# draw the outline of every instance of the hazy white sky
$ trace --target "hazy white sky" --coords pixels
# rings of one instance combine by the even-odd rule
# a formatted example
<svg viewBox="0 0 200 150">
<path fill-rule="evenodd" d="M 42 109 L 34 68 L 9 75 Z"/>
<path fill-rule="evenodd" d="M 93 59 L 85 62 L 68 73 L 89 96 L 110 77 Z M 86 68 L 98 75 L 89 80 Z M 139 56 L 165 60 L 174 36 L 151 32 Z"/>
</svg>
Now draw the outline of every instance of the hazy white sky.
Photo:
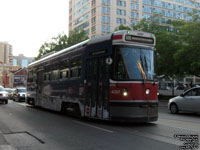
<svg viewBox="0 0 200 150">
<path fill-rule="evenodd" d="M 38 51 L 40 47 L 44 42 L 49 40 L 53 37 L 57 36 L 58 34 L 63 32 L 68 34 L 68 6 L 69 0 L 0 0 L 0 41 L 6 41 L 10 43 L 13 47 L 13 55 L 23 54 L 29 57 L 34 57 L 38 55 Z"/>
</svg>

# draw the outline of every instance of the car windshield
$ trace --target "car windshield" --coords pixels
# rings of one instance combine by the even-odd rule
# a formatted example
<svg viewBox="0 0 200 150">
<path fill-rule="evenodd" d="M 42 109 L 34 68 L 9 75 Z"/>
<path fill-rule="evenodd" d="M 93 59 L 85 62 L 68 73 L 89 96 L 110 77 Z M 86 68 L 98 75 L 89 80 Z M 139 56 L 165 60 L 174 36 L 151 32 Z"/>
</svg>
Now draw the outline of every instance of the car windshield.
<svg viewBox="0 0 200 150">
<path fill-rule="evenodd" d="M 18 92 L 26 92 L 26 89 L 18 89 Z"/>
<path fill-rule="evenodd" d="M 154 64 L 153 53 L 153 49 L 148 48 L 150 49 L 140 47 L 126 46 L 116 46 L 114 50 L 114 64 L 113 68 L 114 68 L 113 74 L 113 78 L 116 80 L 143 80 L 141 79 L 149 80 L 153 80 L 154 72 Z"/>
<path fill-rule="evenodd" d="M 14 93 L 15 89 L 11 89 L 10 92 L 10 93 Z"/>
<path fill-rule="evenodd" d="M 6 88 L 5 87 L 5 91 L 10 92 L 11 90 L 12 89 Z"/>
<path fill-rule="evenodd" d="M 4 91 L 6 90 L 2 87 L 0 87 L 0 91 Z"/>
</svg>

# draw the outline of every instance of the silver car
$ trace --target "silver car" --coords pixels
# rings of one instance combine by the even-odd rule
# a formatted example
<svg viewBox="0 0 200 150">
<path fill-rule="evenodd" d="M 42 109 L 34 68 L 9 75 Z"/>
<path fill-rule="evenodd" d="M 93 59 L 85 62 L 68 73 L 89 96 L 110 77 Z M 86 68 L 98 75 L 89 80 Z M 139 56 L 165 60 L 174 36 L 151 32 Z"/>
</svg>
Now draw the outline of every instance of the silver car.
<svg viewBox="0 0 200 150">
<path fill-rule="evenodd" d="M 27 92 L 26 88 L 24 87 L 17 87 L 14 92 L 13 96 L 13 100 L 15 101 L 19 101 L 17 102 L 21 101 L 25 101 L 27 95 L 26 91 Z"/>
<path fill-rule="evenodd" d="M 0 88 L 0 102 L 4 102 L 6 105 L 8 102 L 8 92 L 6 92 L 6 91 L 1 85 Z"/>
<path fill-rule="evenodd" d="M 178 111 L 192 112 L 196 113 L 200 113 L 200 87 L 196 87 L 192 88 L 188 90 L 179 96 L 173 98 L 169 100 L 168 107 L 168 108 L 171 112 L 173 114 L 180 112 Z"/>
</svg>

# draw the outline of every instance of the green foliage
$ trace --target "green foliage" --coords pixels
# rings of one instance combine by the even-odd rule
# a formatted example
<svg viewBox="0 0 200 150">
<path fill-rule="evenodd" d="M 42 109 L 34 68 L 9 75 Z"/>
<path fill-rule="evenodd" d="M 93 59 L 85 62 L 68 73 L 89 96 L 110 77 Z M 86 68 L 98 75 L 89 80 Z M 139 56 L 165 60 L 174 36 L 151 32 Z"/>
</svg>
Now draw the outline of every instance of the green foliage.
<svg viewBox="0 0 200 150">
<path fill-rule="evenodd" d="M 176 64 L 179 69 L 180 67 L 180 73 L 187 75 L 193 75 L 200 76 L 200 23 L 197 18 L 193 18 L 195 19 L 191 21 L 184 24 L 180 29 L 179 36 L 183 45 L 181 49 L 179 49 L 175 55 Z"/>
<path fill-rule="evenodd" d="M 200 21 L 200 17 L 194 11 L 191 15 L 194 19 L 188 22 L 181 20 L 171 21 L 171 25 L 166 25 L 160 24 L 160 20 L 158 15 L 156 15 L 151 18 L 147 20 L 143 20 L 137 25 L 133 27 L 133 29 L 148 32 L 154 33 L 156 37 L 156 67 L 156 73 L 159 75 L 165 74 L 164 75 L 173 77 L 174 76 L 178 76 L 193 75 L 200 76 Z"/>
<path fill-rule="evenodd" d="M 68 46 L 68 47 L 76 44 L 83 41 L 88 39 L 88 36 L 87 38 L 86 34 L 84 30 L 82 30 L 79 32 L 78 30 L 74 30 L 70 32 L 69 35 L 67 42 Z"/>
<path fill-rule="evenodd" d="M 40 47 L 38 56 L 34 59 L 36 60 L 40 59 L 43 56 L 48 54 L 52 52 L 56 52 L 71 46 L 83 41 L 89 38 L 86 35 L 85 31 L 83 30 L 79 32 L 78 30 L 74 30 L 72 31 L 71 31 L 68 37 L 64 33 L 60 34 L 56 37 L 53 37 L 51 40 L 51 42 L 46 42 Z"/>
<path fill-rule="evenodd" d="M 120 30 L 130 30 L 133 28 L 133 30 L 138 30 L 148 32 L 155 34 L 156 38 L 156 49 L 155 53 L 156 59 L 155 58 L 156 64 L 156 73 L 159 75 L 163 75 L 172 77 L 176 76 L 180 76 L 193 75 L 200 76 L 200 17 L 195 11 L 190 14 L 193 18 L 192 20 L 188 22 L 183 20 L 169 21 L 170 24 L 161 24 L 161 17 L 163 17 L 158 14 L 156 14 L 147 20 L 143 20 L 137 25 L 133 27 L 126 26 L 121 25 L 115 29 L 115 31 Z M 39 53 L 36 59 L 38 59 L 42 56 L 50 52 L 54 51 L 58 51 L 62 49 L 73 45 L 82 41 L 86 40 L 87 38 L 84 31 L 79 32 L 75 30 L 69 33 L 69 37 L 63 34 L 58 35 L 56 38 L 52 38 L 52 42 L 45 42 L 39 50 Z"/>
<path fill-rule="evenodd" d="M 132 29 L 128 26 L 125 26 L 121 24 L 121 25 L 115 28 L 115 31 L 122 30 L 130 30 Z"/>
</svg>

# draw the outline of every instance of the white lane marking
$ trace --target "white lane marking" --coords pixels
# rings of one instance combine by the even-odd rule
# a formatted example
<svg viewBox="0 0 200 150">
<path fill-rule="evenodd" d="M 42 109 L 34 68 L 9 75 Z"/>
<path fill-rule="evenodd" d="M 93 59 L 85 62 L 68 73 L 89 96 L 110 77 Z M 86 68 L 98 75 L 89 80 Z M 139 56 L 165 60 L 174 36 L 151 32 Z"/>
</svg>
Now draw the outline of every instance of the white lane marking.
<svg viewBox="0 0 200 150">
<path fill-rule="evenodd" d="M 81 122 L 77 121 L 73 121 L 73 122 L 86 126 L 90 127 L 103 131 L 111 133 L 113 133 L 113 131 L 102 128 L 92 125 Z"/>
<path fill-rule="evenodd" d="M 184 143 L 180 141 L 170 137 L 159 135 L 154 134 L 150 133 L 143 132 L 137 131 L 132 131 L 134 132 L 129 132 L 135 135 L 144 137 L 150 139 L 156 140 L 157 141 L 161 141 L 162 142 L 171 144 L 179 146 L 183 144 Z"/>
</svg>

